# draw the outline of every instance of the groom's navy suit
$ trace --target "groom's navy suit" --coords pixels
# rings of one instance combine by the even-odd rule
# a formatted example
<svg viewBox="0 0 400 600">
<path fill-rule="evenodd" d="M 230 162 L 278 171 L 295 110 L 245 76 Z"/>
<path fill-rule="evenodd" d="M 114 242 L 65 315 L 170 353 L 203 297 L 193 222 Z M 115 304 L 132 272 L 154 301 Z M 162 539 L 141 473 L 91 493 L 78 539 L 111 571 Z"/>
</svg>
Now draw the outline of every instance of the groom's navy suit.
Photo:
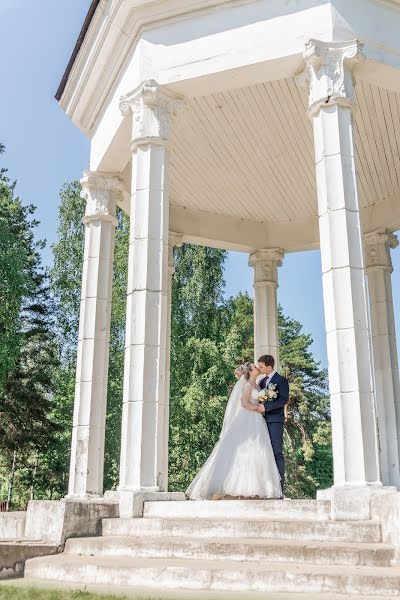
<svg viewBox="0 0 400 600">
<path fill-rule="evenodd" d="M 278 396 L 275 400 L 265 403 L 265 411 L 264 415 L 268 428 L 275 459 L 281 477 L 282 489 L 284 485 L 285 469 L 285 463 L 283 453 L 283 437 L 285 417 L 284 408 L 289 399 L 289 387 L 288 380 L 276 372 L 268 383 L 277 385 L 276 389 Z M 261 389 L 265 388 L 268 377 L 268 375 L 259 382 Z"/>
</svg>

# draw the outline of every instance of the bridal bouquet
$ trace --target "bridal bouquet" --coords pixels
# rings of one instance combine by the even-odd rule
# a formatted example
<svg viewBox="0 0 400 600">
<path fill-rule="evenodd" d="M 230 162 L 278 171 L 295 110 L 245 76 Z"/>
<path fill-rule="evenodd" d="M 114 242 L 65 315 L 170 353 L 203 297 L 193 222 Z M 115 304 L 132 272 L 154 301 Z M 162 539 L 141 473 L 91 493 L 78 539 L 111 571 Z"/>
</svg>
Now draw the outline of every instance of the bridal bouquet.
<svg viewBox="0 0 400 600">
<path fill-rule="evenodd" d="M 258 397 L 260 403 L 264 403 L 269 402 L 275 400 L 278 396 L 277 388 L 277 384 L 270 383 L 267 387 L 259 392 Z"/>
</svg>

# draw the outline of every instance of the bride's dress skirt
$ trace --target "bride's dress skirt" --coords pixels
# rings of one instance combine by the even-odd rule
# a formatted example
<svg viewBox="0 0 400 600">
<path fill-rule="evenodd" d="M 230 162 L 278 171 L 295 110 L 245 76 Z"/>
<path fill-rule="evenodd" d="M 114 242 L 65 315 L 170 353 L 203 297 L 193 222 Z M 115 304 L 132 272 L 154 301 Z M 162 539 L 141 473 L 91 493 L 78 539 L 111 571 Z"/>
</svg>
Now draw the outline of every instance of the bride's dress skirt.
<svg viewBox="0 0 400 600">
<path fill-rule="evenodd" d="M 185 495 L 194 500 L 204 500 L 222 496 L 236 496 L 268 498 L 278 498 L 282 496 L 279 474 L 274 457 L 268 429 L 263 416 L 259 413 L 242 408 L 215 446 L 210 456 L 187 490 Z"/>
</svg>

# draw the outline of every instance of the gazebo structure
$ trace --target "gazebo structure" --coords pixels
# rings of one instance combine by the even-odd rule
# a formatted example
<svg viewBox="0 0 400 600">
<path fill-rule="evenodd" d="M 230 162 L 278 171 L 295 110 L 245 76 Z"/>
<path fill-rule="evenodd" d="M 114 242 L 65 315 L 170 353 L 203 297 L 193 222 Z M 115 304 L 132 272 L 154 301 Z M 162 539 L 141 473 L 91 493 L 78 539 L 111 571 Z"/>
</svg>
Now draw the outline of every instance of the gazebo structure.
<svg viewBox="0 0 400 600">
<path fill-rule="evenodd" d="M 277 302 L 278 271 L 286 253 L 320 248 L 329 369 L 334 461 L 334 487 L 328 493 L 338 519 L 362 514 L 372 495 L 400 485 L 400 392 L 392 295 L 390 250 L 399 244 L 394 233 L 400 226 L 400 4 L 398 0 L 94 0 L 57 96 L 63 110 L 91 140 L 90 167 L 81 180 L 86 203 L 85 242 L 69 498 L 95 498 L 103 495 L 103 467 L 111 297 L 116 206 L 131 215 L 120 477 L 118 494 L 124 514 L 131 515 L 135 494 L 167 492 L 170 319 L 173 246 L 185 242 L 247 252 L 254 271 L 255 317 L 255 356 L 268 352 L 278 355 Z"/>
</svg>

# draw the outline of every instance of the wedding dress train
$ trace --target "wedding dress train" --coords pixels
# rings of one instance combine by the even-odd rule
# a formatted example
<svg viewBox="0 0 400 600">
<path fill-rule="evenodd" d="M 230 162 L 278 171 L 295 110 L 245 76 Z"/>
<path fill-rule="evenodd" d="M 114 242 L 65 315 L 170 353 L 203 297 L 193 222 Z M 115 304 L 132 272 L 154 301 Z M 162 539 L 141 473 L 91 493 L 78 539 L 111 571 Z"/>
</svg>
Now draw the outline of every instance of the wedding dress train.
<svg viewBox="0 0 400 600">
<path fill-rule="evenodd" d="M 274 457 L 268 429 L 264 418 L 261 413 L 244 408 L 241 404 L 241 397 L 245 384 L 249 385 L 243 376 L 236 384 L 228 404 L 220 438 L 206 462 L 186 491 L 186 495 L 192 500 L 204 500 L 227 496 L 239 497 L 280 498 L 282 494 L 279 474 Z M 258 404 L 258 391 L 253 389 L 250 400 L 252 404 Z"/>
</svg>

